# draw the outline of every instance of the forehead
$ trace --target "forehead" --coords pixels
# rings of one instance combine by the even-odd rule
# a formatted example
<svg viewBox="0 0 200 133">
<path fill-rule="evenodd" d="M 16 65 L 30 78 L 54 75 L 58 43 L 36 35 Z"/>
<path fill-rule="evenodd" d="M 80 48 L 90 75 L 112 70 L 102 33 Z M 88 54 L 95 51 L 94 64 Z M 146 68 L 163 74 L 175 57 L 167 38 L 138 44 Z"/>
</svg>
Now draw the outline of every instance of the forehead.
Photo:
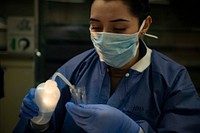
<svg viewBox="0 0 200 133">
<path fill-rule="evenodd" d="M 121 18 L 128 19 L 132 19 L 135 18 L 133 19 L 137 18 L 133 16 L 130 11 L 128 6 L 124 4 L 121 0 L 113 0 L 109 1 L 99 0 L 95 0 L 92 5 L 91 8 L 91 10 L 90 17 L 93 18 L 101 20 L 109 20 Z"/>
</svg>

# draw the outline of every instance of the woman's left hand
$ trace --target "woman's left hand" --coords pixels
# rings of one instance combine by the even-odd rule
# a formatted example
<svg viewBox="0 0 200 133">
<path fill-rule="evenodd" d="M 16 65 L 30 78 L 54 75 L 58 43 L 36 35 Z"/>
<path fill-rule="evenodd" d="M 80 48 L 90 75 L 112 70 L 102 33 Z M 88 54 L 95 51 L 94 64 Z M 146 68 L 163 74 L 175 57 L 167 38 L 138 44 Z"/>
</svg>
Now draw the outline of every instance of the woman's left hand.
<svg viewBox="0 0 200 133">
<path fill-rule="evenodd" d="M 66 108 L 69 113 L 72 117 L 78 126 L 82 127 L 83 129 L 89 133 L 134 133 L 138 133 L 140 128 L 138 124 L 134 121 L 131 119 L 125 114 L 119 110 L 115 108 L 108 105 L 100 104 L 85 104 L 75 105 L 75 104 L 71 102 L 67 102 L 69 103 L 66 103 Z"/>
</svg>

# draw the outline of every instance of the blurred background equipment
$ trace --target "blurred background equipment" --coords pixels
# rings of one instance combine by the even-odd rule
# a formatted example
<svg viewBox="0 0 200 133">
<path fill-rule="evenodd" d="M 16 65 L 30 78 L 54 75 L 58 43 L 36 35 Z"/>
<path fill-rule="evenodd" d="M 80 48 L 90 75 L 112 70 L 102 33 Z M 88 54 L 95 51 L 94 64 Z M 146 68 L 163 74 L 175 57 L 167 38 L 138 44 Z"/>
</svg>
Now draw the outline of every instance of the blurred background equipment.
<svg viewBox="0 0 200 133">
<path fill-rule="evenodd" d="M 33 53 L 34 49 L 34 41 L 35 37 L 34 21 L 33 17 L 8 17 L 7 20 L 8 24 L 7 33 L 7 48 L 9 52 L 26 52 Z"/>
<path fill-rule="evenodd" d="M 6 38 L 7 26 L 6 19 L 0 16 L 0 50 L 6 50 Z"/>
</svg>

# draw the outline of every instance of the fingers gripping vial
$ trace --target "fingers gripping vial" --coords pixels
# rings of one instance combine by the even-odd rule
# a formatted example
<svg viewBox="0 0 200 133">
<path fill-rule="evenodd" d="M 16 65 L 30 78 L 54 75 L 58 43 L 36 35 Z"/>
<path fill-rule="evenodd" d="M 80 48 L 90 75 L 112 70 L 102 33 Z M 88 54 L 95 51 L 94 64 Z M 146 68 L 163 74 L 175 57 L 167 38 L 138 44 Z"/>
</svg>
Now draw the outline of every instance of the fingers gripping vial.
<svg viewBox="0 0 200 133">
<path fill-rule="evenodd" d="M 34 102 L 38 105 L 39 109 L 39 111 L 38 116 L 32 118 L 31 121 L 36 124 L 41 125 L 43 125 L 49 122 L 58 102 L 58 101 L 60 97 L 60 92 L 56 82 L 55 81 L 56 77 L 59 76 L 70 88 L 70 92 L 72 97 L 77 104 L 84 103 L 86 103 L 86 97 L 85 88 L 77 88 L 77 89 L 60 73 L 57 72 L 53 75 L 52 80 L 48 80 L 44 83 L 39 84 L 36 89 L 35 94 Z"/>
</svg>

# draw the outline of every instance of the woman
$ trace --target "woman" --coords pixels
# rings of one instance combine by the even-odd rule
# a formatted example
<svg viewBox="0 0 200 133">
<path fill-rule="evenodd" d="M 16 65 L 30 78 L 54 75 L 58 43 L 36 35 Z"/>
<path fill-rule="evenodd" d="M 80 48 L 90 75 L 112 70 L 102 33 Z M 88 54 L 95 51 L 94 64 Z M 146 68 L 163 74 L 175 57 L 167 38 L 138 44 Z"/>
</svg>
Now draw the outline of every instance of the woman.
<svg viewBox="0 0 200 133">
<path fill-rule="evenodd" d="M 91 39 L 95 48 L 87 51 L 73 58 L 56 71 L 63 74 L 73 84 L 77 87 L 84 86 L 86 90 L 87 104 L 75 105 L 72 101 L 68 86 L 59 78 L 55 79 L 61 92 L 61 97 L 51 120 L 48 124 L 40 126 L 34 124 L 29 120 L 38 114 L 38 107 L 33 101 L 35 89 L 31 89 L 29 93 L 25 97 L 20 112 L 21 119 L 14 131 L 15 133 L 19 129 L 25 132 L 37 132 L 41 131 L 48 132 L 56 132 L 79 133 L 87 132 L 92 133 L 137 133 L 142 132 L 146 133 L 161 132 L 171 132 L 190 133 L 199 131 L 200 127 L 200 101 L 194 86 L 185 67 L 175 62 L 157 51 L 149 49 L 141 38 L 146 34 L 152 22 L 150 15 L 149 17 L 150 10 L 148 0 L 93 0 L 91 5 L 90 24 Z"/>
</svg>

